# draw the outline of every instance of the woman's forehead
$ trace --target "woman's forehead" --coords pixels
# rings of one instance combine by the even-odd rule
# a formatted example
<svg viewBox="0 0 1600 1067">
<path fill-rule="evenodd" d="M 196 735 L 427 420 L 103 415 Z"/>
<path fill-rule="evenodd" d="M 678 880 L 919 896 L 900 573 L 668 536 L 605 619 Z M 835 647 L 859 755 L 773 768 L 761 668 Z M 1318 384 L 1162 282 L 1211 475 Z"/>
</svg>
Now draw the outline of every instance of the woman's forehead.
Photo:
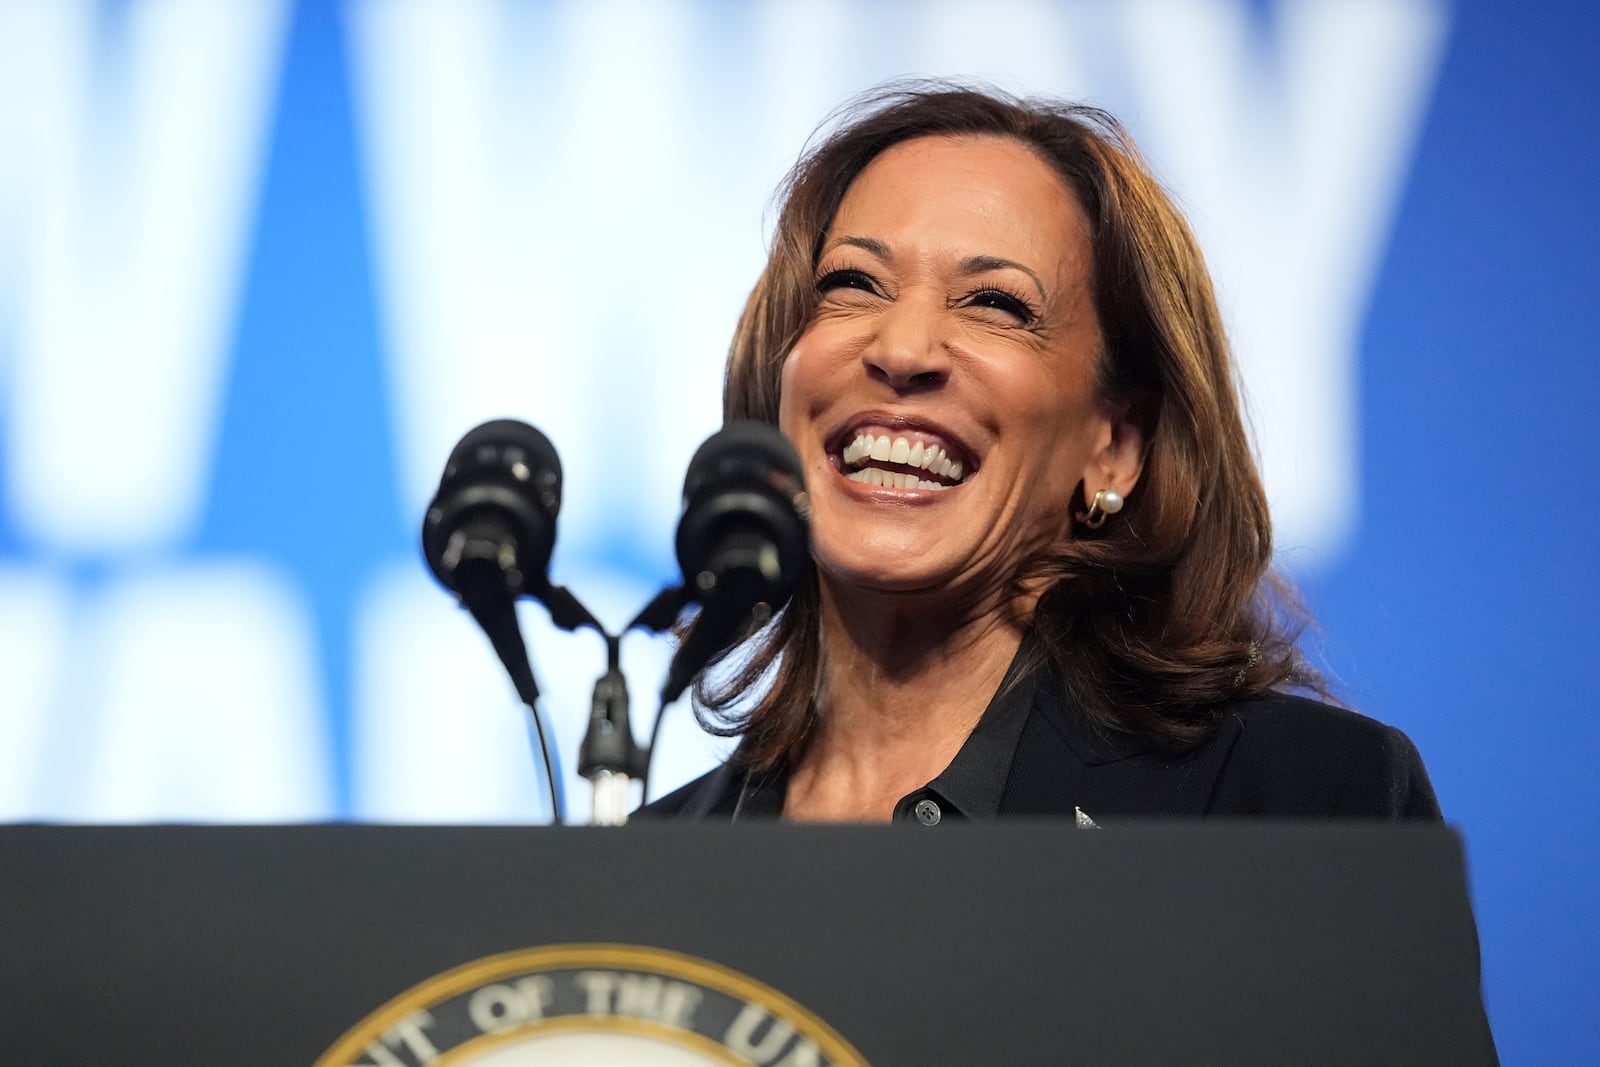
<svg viewBox="0 0 1600 1067">
<path fill-rule="evenodd" d="M 992 135 L 938 136 L 920 137 L 891 146 L 873 160 L 848 187 L 824 242 L 824 252 L 842 243 L 874 244 L 889 254 L 944 255 L 959 260 L 985 256 L 1024 262 L 1043 273 L 1081 270 L 1089 233 L 1088 220 L 1073 192 L 1055 170 L 1027 145 L 1010 138 Z"/>
</svg>

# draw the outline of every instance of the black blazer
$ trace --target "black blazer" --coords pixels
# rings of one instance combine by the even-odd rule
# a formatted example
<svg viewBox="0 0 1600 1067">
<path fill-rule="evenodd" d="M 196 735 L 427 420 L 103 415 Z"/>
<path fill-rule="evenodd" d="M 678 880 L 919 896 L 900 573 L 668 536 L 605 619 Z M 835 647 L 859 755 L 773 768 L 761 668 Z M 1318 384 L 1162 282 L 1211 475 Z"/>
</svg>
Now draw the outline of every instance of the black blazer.
<svg viewBox="0 0 1600 1067">
<path fill-rule="evenodd" d="M 1001 795 L 999 814 L 1075 816 L 1080 810 L 1096 822 L 1122 817 L 1172 817 L 1441 818 L 1438 803 L 1417 749 L 1402 732 L 1350 711 L 1287 694 L 1273 694 L 1229 705 L 1215 734 L 1197 746 L 1174 756 L 1139 738 L 1099 733 L 1067 701 L 1058 680 L 1049 677 L 1038 684 Z M 645 815 L 730 819 L 744 783 L 744 771 L 727 763 L 642 809 Z"/>
</svg>

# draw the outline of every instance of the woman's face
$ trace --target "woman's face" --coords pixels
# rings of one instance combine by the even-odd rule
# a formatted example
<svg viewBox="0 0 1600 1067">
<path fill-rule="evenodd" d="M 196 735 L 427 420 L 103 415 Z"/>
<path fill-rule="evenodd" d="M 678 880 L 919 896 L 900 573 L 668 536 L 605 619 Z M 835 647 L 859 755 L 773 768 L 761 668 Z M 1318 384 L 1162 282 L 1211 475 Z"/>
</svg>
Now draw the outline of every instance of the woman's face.
<svg viewBox="0 0 1600 1067">
<path fill-rule="evenodd" d="M 936 137 L 902 142 L 877 157 L 850 186 L 825 240 L 816 275 L 820 302 L 783 368 L 779 426 L 801 454 L 812 504 L 814 554 L 825 577 L 854 587 L 903 592 L 987 588 L 1010 581 L 1029 554 L 1070 534 L 1075 488 L 1129 490 L 1138 467 L 1138 432 L 1100 404 L 1094 384 L 1102 340 L 1090 288 L 1091 253 L 1088 220 L 1064 181 L 1027 147 L 1004 137 Z"/>
</svg>

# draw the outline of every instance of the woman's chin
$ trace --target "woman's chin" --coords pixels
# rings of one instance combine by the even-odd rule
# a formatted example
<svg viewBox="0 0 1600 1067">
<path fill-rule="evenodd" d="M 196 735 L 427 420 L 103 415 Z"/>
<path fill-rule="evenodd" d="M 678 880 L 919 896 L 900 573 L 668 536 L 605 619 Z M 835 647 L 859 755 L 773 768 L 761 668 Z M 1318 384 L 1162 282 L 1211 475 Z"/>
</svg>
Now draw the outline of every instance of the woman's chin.
<svg viewBox="0 0 1600 1067">
<path fill-rule="evenodd" d="M 960 567 L 949 561 L 906 557 L 885 560 L 883 553 L 866 553 L 859 550 L 836 555 L 819 552 L 817 556 L 819 569 L 827 583 L 844 593 L 900 594 L 909 596 L 936 592 L 948 588 L 960 578 Z"/>
</svg>

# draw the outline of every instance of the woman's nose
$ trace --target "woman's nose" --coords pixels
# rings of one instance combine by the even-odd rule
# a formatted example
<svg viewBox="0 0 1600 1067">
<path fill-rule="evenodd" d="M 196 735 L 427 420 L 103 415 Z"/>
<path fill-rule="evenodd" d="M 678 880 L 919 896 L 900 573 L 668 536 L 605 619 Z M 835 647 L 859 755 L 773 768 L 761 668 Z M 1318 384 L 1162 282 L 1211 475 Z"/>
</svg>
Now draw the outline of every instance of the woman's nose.
<svg viewBox="0 0 1600 1067">
<path fill-rule="evenodd" d="M 917 301 L 903 296 L 881 313 L 873 342 L 864 350 L 862 359 L 870 376 L 900 392 L 943 384 L 949 374 L 950 358 L 943 342 L 940 308 L 927 307 L 927 301 Z"/>
</svg>

